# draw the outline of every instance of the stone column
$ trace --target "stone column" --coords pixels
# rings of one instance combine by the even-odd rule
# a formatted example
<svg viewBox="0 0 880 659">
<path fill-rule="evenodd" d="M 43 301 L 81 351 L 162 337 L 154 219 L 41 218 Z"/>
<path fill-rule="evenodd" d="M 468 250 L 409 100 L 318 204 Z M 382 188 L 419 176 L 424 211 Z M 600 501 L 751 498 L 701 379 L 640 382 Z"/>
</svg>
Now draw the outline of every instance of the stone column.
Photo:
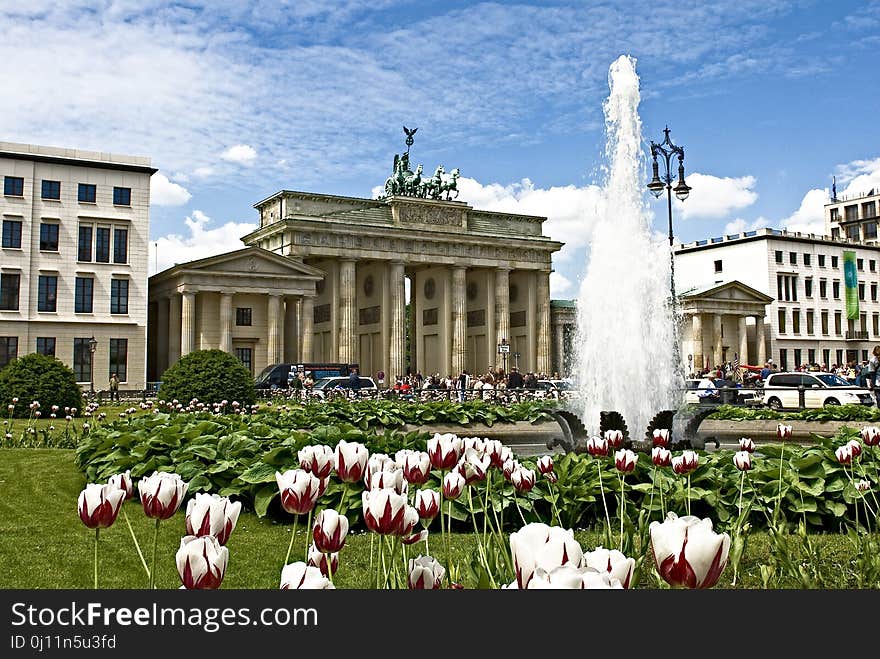
<svg viewBox="0 0 880 659">
<path fill-rule="evenodd" d="M 168 326 L 168 358 L 166 364 L 166 368 L 172 365 L 178 361 L 181 355 L 181 321 L 182 299 L 180 293 L 172 293 L 169 299 Z"/>
<path fill-rule="evenodd" d="M 562 322 L 558 322 L 555 329 L 555 350 L 556 356 L 555 369 L 561 377 L 565 377 L 565 357 L 564 334 L 564 325 Z"/>
<path fill-rule="evenodd" d="M 466 267 L 456 266 L 452 268 L 452 297 L 451 301 L 452 317 L 452 347 L 451 358 L 452 376 L 455 377 L 465 369 L 467 352 L 466 339 Z"/>
<path fill-rule="evenodd" d="M 699 374 L 705 366 L 704 348 L 703 341 L 702 316 L 698 313 L 692 314 L 692 339 L 693 369 L 695 374 Z"/>
<path fill-rule="evenodd" d="M 763 366 L 767 362 L 766 345 L 766 333 L 764 319 L 764 315 L 758 315 L 755 317 L 756 321 L 756 333 L 757 365 Z"/>
<path fill-rule="evenodd" d="M 169 348 L 169 335 L 168 330 L 169 322 L 170 300 L 167 298 L 162 298 L 157 301 L 156 332 L 155 343 L 156 347 L 154 376 L 157 380 L 161 379 L 161 375 L 168 366 Z"/>
<path fill-rule="evenodd" d="M 232 293 L 221 293 L 220 298 L 220 328 L 221 332 L 220 345 L 220 349 L 228 353 L 232 353 Z"/>
<path fill-rule="evenodd" d="M 713 358 L 714 362 L 710 366 L 710 369 L 716 365 L 721 365 L 722 359 L 722 314 L 717 313 L 713 315 L 713 341 L 712 346 Z"/>
<path fill-rule="evenodd" d="M 392 261 L 389 265 L 389 287 L 390 295 L 389 360 L 386 377 L 390 383 L 394 381 L 389 379 L 405 375 L 406 353 L 405 280 L 404 263 L 400 261 Z"/>
<path fill-rule="evenodd" d="M 282 363 L 283 359 L 283 333 L 282 326 L 283 318 L 282 299 L 281 295 L 275 294 L 270 294 L 268 298 L 267 312 L 268 328 L 267 354 L 268 364 Z"/>
<path fill-rule="evenodd" d="M 284 330 L 283 334 L 284 338 L 283 362 L 298 362 L 299 333 L 299 315 L 300 299 L 292 297 L 286 297 L 284 300 Z"/>
<path fill-rule="evenodd" d="M 314 296 L 304 296 L 301 300 L 300 326 L 301 328 L 299 356 L 302 363 L 312 362 L 313 325 L 314 315 Z"/>
<path fill-rule="evenodd" d="M 182 295 L 181 320 L 181 357 L 193 352 L 195 340 L 195 308 L 196 294 L 193 292 L 184 292 Z"/>
<path fill-rule="evenodd" d="M 746 315 L 741 315 L 738 319 L 739 349 L 739 360 L 740 364 L 750 364 L 748 350 L 748 343 Z"/>
<path fill-rule="evenodd" d="M 343 363 L 355 363 L 356 321 L 356 263 L 353 258 L 340 259 L 339 270 L 339 330 L 338 349 L 339 361 Z"/>
<path fill-rule="evenodd" d="M 417 352 L 417 331 L 416 333 L 418 308 L 417 303 L 418 296 L 416 288 L 416 278 L 414 274 L 410 278 L 410 311 L 409 326 L 408 330 L 410 339 L 409 344 L 409 362 L 412 373 L 414 374 L 418 371 Z"/>
<path fill-rule="evenodd" d="M 510 332 L 509 291 L 509 279 L 510 269 L 502 267 L 495 269 L 495 307 L 496 351 L 503 338 L 511 342 Z"/>
<path fill-rule="evenodd" d="M 536 340 L 537 347 L 536 360 L 536 371 L 549 376 L 551 369 L 550 326 L 550 298 L 549 271 L 538 271 L 537 276 L 536 307 L 537 335 Z"/>
</svg>

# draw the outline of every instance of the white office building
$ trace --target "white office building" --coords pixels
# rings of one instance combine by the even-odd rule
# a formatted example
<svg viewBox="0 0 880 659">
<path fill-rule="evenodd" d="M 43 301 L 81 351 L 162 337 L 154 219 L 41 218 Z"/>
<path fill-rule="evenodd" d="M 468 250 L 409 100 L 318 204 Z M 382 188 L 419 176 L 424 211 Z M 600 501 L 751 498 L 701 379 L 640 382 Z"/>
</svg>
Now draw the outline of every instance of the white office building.
<svg viewBox="0 0 880 659">
<path fill-rule="evenodd" d="M 0 142 L 0 177 L 4 185 L 0 206 L 2 218 L 2 246 L 0 250 L 0 369 L 18 356 L 35 352 L 53 355 L 70 366 L 84 388 L 106 389 L 111 372 L 117 372 L 123 388 L 144 388 L 146 379 L 147 274 L 149 230 L 150 177 L 155 171 L 148 158 L 5 142 Z"/>
</svg>

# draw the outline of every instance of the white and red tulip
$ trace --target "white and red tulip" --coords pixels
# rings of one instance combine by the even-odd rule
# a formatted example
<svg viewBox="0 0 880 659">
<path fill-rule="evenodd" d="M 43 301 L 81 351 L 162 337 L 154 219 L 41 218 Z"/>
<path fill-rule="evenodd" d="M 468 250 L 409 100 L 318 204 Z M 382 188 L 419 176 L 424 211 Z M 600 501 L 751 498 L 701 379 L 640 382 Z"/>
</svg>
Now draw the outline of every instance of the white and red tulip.
<svg viewBox="0 0 880 659">
<path fill-rule="evenodd" d="M 543 476 L 553 471 L 554 465 L 553 461 L 552 456 L 548 455 L 543 455 L 537 462 L 537 467 L 539 471 Z"/>
<path fill-rule="evenodd" d="M 421 485 L 425 483 L 430 477 L 431 464 L 429 455 L 425 452 L 414 451 L 404 456 L 402 468 L 404 477 L 410 484 Z"/>
<path fill-rule="evenodd" d="M 417 558 L 409 560 L 408 567 L 408 588 L 417 590 L 420 589 L 440 589 L 442 586 L 442 581 L 445 574 L 445 568 L 435 559 L 429 556 L 418 556 Z"/>
<path fill-rule="evenodd" d="M 147 517 L 157 519 L 168 519 L 176 513 L 182 503 L 188 488 L 188 483 L 184 482 L 178 474 L 169 472 L 154 472 L 151 476 L 142 478 L 138 483 L 139 496 L 145 513 Z"/>
<path fill-rule="evenodd" d="M 652 449 L 652 463 L 657 466 L 662 467 L 666 467 L 671 465 L 672 457 L 671 451 L 664 447 L 660 446 L 654 446 Z"/>
<path fill-rule="evenodd" d="M 407 506 L 407 498 L 391 489 L 369 490 L 365 490 L 362 494 L 363 516 L 365 524 L 370 530 L 383 535 L 397 534 L 403 520 Z"/>
<path fill-rule="evenodd" d="M 783 424 L 779 423 L 781 424 L 777 424 L 777 438 L 783 441 L 792 437 L 792 426 Z"/>
<path fill-rule="evenodd" d="M 236 525 L 242 505 L 239 501 L 234 503 L 228 498 L 215 494 L 197 493 L 188 503 L 186 510 L 186 517 L 185 521 L 187 534 L 199 537 L 209 535 L 215 536 L 221 545 L 225 545 Z"/>
<path fill-rule="evenodd" d="M 435 433 L 433 437 L 427 441 L 427 450 L 432 466 L 436 469 L 447 470 L 452 469 L 457 463 L 463 451 L 462 440 L 456 435 L 452 433 L 444 433 L 446 434 Z"/>
<path fill-rule="evenodd" d="M 605 431 L 604 438 L 607 442 L 610 450 L 615 450 L 621 447 L 624 440 L 623 431 L 610 429 Z"/>
<path fill-rule="evenodd" d="M 739 445 L 740 451 L 744 451 L 750 453 L 754 452 L 756 447 L 754 442 L 752 439 L 743 437 L 739 441 Z"/>
<path fill-rule="evenodd" d="M 415 492 L 414 503 L 419 516 L 423 520 L 433 520 L 439 512 L 440 506 L 440 493 L 434 490 L 426 489 L 422 489 Z"/>
<path fill-rule="evenodd" d="M 320 511 L 315 520 L 312 532 L 314 543 L 318 550 L 324 553 L 337 553 L 344 547 L 349 528 L 349 522 L 346 516 L 340 514 L 335 510 L 326 508 Z"/>
<path fill-rule="evenodd" d="M 307 514 L 313 510 L 319 495 L 321 487 L 321 481 L 312 474 L 302 469 L 292 469 L 281 473 L 276 471 L 276 480 L 281 496 L 281 505 L 288 513 L 296 515 Z"/>
<path fill-rule="evenodd" d="M 331 577 L 331 569 L 333 575 L 338 571 L 339 557 L 338 552 L 334 553 L 324 553 L 317 549 L 316 545 L 312 543 L 309 548 L 308 553 L 308 565 L 319 569 L 324 576 Z"/>
<path fill-rule="evenodd" d="M 130 470 L 126 470 L 125 472 L 111 476 L 108 481 L 109 484 L 125 492 L 125 500 L 131 499 L 133 495 L 133 483 L 130 474 Z"/>
<path fill-rule="evenodd" d="M 531 491 L 535 485 L 536 477 L 535 471 L 524 468 L 520 468 L 512 473 L 511 478 L 511 482 L 517 492 L 523 493 Z"/>
<path fill-rule="evenodd" d="M 615 465 L 618 471 L 622 473 L 632 473 L 635 469 L 637 461 L 637 456 L 632 450 L 626 449 L 620 449 L 615 454 Z"/>
<path fill-rule="evenodd" d="M 467 484 L 485 480 L 491 463 L 489 456 L 484 454 L 473 448 L 466 448 L 456 468 L 459 473 L 463 476 Z"/>
<path fill-rule="evenodd" d="M 604 457 L 608 455 L 609 451 L 609 442 L 604 437 L 593 436 L 587 442 L 586 449 L 589 454 L 594 457 Z"/>
<path fill-rule="evenodd" d="M 98 484 L 90 483 L 81 492 L 78 498 L 78 511 L 80 518 L 87 528 L 93 529 L 108 528 L 114 523 L 125 499 L 125 492 L 114 485 L 108 484 Z"/>
<path fill-rule="evenodd" d="M 448 500 L 455 500 L 460 497 L 466 484 L 464 477 L 456 471 L 451 471 L 444 476 L 443 483 L 443 497 Z"/>
<path fill-rule="evenodd" d="M 851 464 L 853 456 L 852 447 L 848 444 L 836 448 L 835 454 L 837 459 L 840 464 L 847 465 Z"/>
<path fill-rule="evenodd" d="M 583 556 L 582 548 L 574 537 L 573 531 L 540 523 L 531 523 L 510 534 L 509 541 L 519 589 L 526 589 L 536 569 L 540 567 L 549 573 L 553 568 L 565 565 L 580 566 Z"/>
<path fill-rule="evenodd" d="M 739 451 L 734 454 L 733 459 L 734 464 L 739 471 L 747 471 L 752 468 L 751 455 L 748 451 Z"/>
<path fill-rule="evenodd" d="M 727 564 L 730 545 L 730 537 L 727 533 L 719 534 L 713 531 L 711 519 L 688 516 L 679 517 L 671 511 L 664 522 L 655 521 L 650 524 L 651 549 L 658 572 L 665 581 L 674 587 L 697 588 L 710 588 L 715 585 Z"/>
<path fill-rule="evenodd" d="M 335 589 L 335 587 L 326 575 L 324 575 L 319 568 L 309 565 L 301 561 L 286 565 L 282 570 L 281 574 L 280 585 L 280 590 L 299 589 Z"/>
<path fill-rule="evenodd" d="M 880 427 L 874 426 L 866 426 L 861 429 L 860 434 L 866 446 L 877 446 L 880 442 Z"/>
<path fill-rule="evenodd" d="M 668 448 L 670 439 L 670 431 L 664 428 L 662 429 L 655 429 L 652 434 L 652 447 L 659 447 Z"/>
<path fill-rule="evenodd" d="M 683 455 L 673 457 L 671 463 L 673 471 L 679 474 L 687 474 L 695 470 L 699 464 L 699 457 L 694 451 L 686 450 L 681 454 Z"/>
<path fill-rule="evenodd" d="M 321 480 L 326 479 L 334 469 L 335 457 L 334 449 L 326 445 L 309 445 L 298 451 L 298 456 L 300 463 L 300 468 L 310 473 Z"/>
<path fill-rule="evenodd" d="M 188 535 L 183 537 L 176 558 L 177 569 L 184 587 L 188 589 L 215 589 L 219 588 L 224 577 L 228 562 L 228 549 L 220 544 L 216 537 L 210 535 L 199 537 Z"/>
<path fill-rule="evenodd" d="M 583 565 L 602 573 L 606 573 L 611 577 L 618 580 L 623 589 L 629 589 L 635 569 L 635 559 L 626 557 L 621 551 L 615 549 L 609 550 L 599 546 L 595 550 L 583 553 Z"/>
<path fill-rule="evenodd" d="M 369 452 L 364 444 L 353 442 L 347 442 L 344 440 L 340 440 L 336 447 L 334 455 L 334 467 L 339 477 L 343 482 L 352 483 L 360 481 L 364 476 L 369 458 Z"/>
<path fill-rule="evenodd" d="M 850 447 L 853 458 L 857 458 L 861 455 L 862 451 L 862 447 L 860 441 L 853 439 L 848 442 L 848 446 Z"/>
</svg>

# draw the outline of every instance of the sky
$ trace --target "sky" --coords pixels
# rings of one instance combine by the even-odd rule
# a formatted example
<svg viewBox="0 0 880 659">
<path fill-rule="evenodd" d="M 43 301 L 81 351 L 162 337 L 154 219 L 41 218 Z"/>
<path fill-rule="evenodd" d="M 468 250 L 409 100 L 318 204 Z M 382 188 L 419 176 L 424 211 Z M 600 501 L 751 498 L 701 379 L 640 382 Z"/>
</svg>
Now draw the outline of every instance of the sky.
<svg viewBox="0 0 880 659">
<path fill-rule="evenodd" d="M 835 176 L 838 194 L 863 193 L 880 185 L 880 1 L 744 0 L 709 2 L 489 2 L 389 0 L 259 0 L 251 3 L 147 0 L 0 0 L 0 61 L 4 61 L 4 94 L 0 95 L 0 140 L 149 156 L 158 171 L 151 184 L 150 274 L 178 263 L 242 247 L 240 238 L 257 226 L 254 203 L 282 189 L 373 198 L 391 171 L 394 154 L 405 150 L 403 126 L 418 128 L 410 159 L 431 173 L 438 164 L 461 170 L 459 199 L 477 208 L 546 216 L 544 234 L 566 244 L 553 258 L 552 298 L 574 298 L 587 267 L 591 229 L 597 223 L 605 174 L 603 102 L 608 95 L 608 68 L 622 54 L 636 59 L 646 164 L 651 141 L 660 142 L 668 124 L 673 142 L 685 149 L 686 180 L 693 189 L 688 200 L 673 207 L 675 240 L 685 242 L 764 226 L 823 233 L 823 210 Z M 667 234 L 666 200 L 655 201 L 645 192 L 658 238 Z"/>
</svg>

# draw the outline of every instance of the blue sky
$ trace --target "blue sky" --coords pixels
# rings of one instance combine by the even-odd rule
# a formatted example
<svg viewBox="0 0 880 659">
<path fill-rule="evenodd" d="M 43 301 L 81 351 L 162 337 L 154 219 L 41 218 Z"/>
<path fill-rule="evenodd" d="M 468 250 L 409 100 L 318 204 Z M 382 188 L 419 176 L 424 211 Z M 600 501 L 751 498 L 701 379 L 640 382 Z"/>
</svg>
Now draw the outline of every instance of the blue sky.
<svg viewBox="0 0 880 659">
<path fill-rule="evenodd" d="M 691 199 L 674 209 L 676 237 L 684 241 L 760 226 L 822 231 L 822 207 L 835 174 L 839 192 L 880 188 L 880 2 L 742 0 L 711 2 L 546 2 L 500 3 L 363 0 L 230 3 L 141 0 L 0 1 L 5 92 L 0 98 L 0 139 L 151 156 L 159 171 L 153 182 L 151 269 L 235 248 L 257 219 L 252 204 L 282 188 L 370 197 L 390 172 L 393 156 L 403 148 L 402 126 L 419 127 L 411 158 L 431 172 L 437 164 L 462 169 L 462 199 L 478 207 L 546 215 L 545 232 L 567 245 L 554 263 L 553 297 L 574 297 L 584 268 L 602 175 L 605 136 L 602 102 L 608 96 L 608 67 L 621 54 L 634 56 L 641 85 L 641 115 L 646 149 L 668 123 L 674 141 L 685 147 Z M 666 233 L 666 205 L 652 201 L 657 231 Z"/>
</svg>

